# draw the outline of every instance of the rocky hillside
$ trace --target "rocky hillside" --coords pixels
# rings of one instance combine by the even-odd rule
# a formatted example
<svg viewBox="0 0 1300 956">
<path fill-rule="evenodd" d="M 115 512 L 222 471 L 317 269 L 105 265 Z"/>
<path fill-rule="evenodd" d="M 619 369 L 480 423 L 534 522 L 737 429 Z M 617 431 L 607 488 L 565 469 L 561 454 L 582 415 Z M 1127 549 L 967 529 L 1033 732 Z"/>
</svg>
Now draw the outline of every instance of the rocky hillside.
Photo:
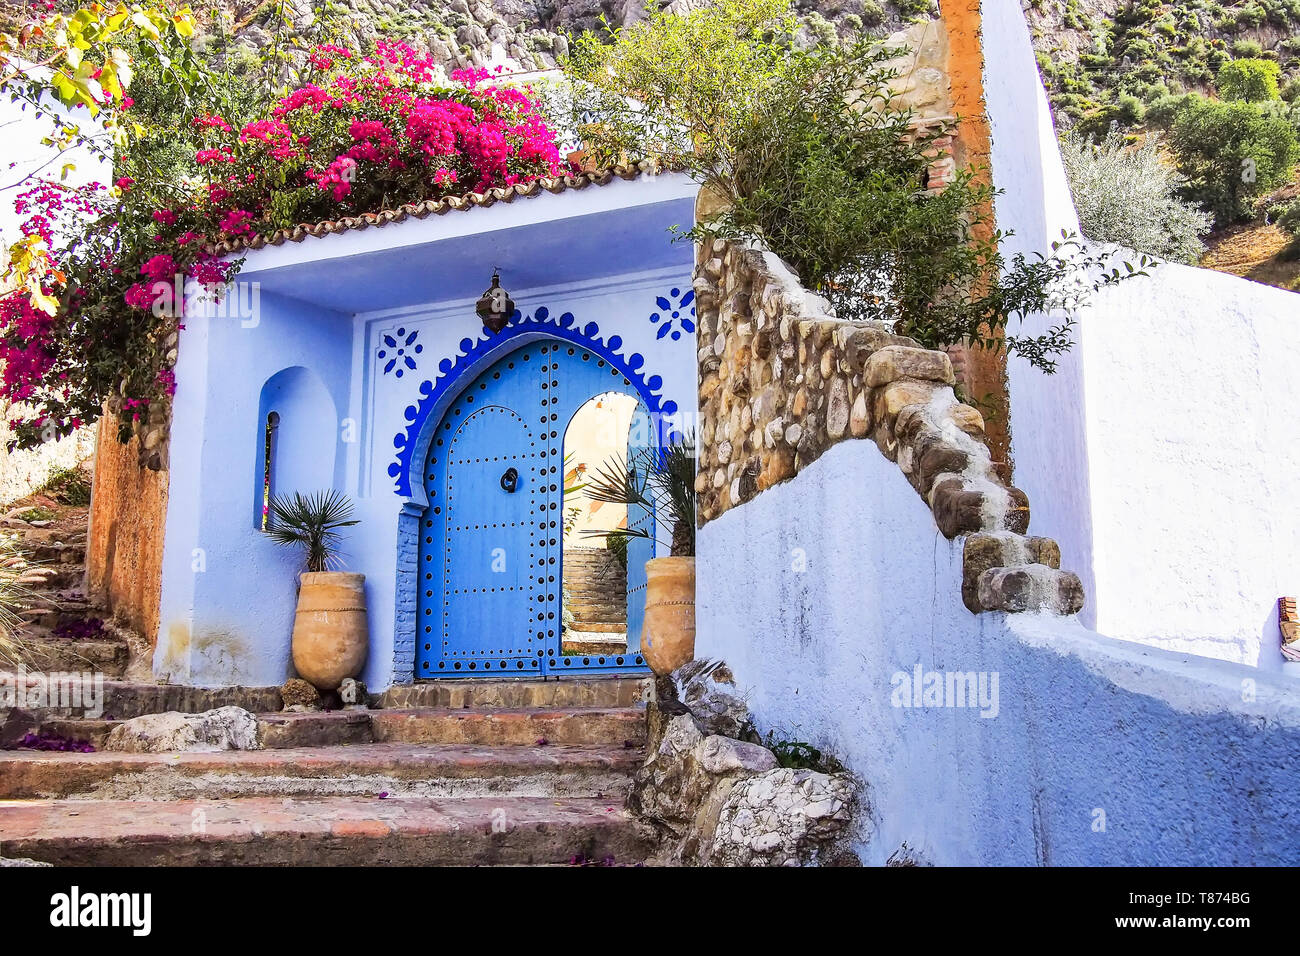
<svg viewBox="0 0 1300 956">
<path fill-rule="evenodd" d="M 294 56 L 294 39 L 305 44 L 331 38 L 338 42 L 364 45 L 378 36 L 404 40 L 429 51 L 448 67 L 505 65 L 510 69 L 535 70 L 552 68 L 567 50 L 566 34 L 601 29 L 602 17 L 615 28 L 643 18 L 643 0 L 324 0 L 265 0 L 257 2 L 218 2 L 219 17 L 208 24 L 207 44 L 220 43 L 222 34 L 233 38 L 233 47 L 247 54 L 269 48 L 277 42 Z M 818 36 L 844 35 L 864 29 L 883 36 L 902 28 L 908 20 L 931 17 L 936 11 L 930 0 L 798 0 L 797 6 L 809 31 Z M 702 0 L 671 0 L 670 9 L 688 9 Z"/>
<path fill-rule="evenodd" d="M 1281 65 L 1287 98 L 1300 94 L 1300 0 L 1026 0 L 1025 8 L 1038 53 L 1039 64 L 1061 126 L 1082 124 L 1086 131 L 1101 132 L 1115 119 L 1122 126 L 1140 125 L 1148 109 L 1159 108 L 1161 99 L 1185 91 L 1212 92 L 1215 73 L 1224 62 L 1233 58 L 1258 57 L 1275 60 Z"/>
</svg>

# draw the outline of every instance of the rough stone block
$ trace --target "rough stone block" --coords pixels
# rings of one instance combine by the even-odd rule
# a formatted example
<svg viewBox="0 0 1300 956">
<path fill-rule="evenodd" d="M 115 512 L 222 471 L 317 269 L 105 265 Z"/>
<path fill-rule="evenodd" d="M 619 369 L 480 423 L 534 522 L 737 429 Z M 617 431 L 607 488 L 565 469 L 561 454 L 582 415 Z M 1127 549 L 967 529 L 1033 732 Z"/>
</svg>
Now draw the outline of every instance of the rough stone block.
<svg viewBox="0 0 1300 956">
<path fill-rule="evenodd" d="M 864 371 L 868 387 L 878 387 L 907 378 L 938 382 L 951 385 L 956 381 L 951 362 L 945 353 L 933 350 L 912 348 L 895 345 L 889 345 L 877 351 L 868 359 Z"/>
<path fill-rule="evenodd" d="M 955 476 L 939 480 L 933 486 L 930 499 L 932 511 L 939 529 L 949 540 L 961 534 L 966 534 L 984 530 L 986 507 L 985 495 L 981 492 L 967 487 L 961 479 Z"/>
<path fill-rule="evenodd" d="M 1084 605 L 1084 591 L 1080 580 L 1075 573 L 1050 568 L 1044 565 L 1031 564 L 1012 568 L 999 567 L 990 569 L 981 574 L 978 583 L 978 601 L 983 610 L 1015 613 L 1029 611 L 1045 611 L 1062 615 L 1076 614 Z"/>
</svg>

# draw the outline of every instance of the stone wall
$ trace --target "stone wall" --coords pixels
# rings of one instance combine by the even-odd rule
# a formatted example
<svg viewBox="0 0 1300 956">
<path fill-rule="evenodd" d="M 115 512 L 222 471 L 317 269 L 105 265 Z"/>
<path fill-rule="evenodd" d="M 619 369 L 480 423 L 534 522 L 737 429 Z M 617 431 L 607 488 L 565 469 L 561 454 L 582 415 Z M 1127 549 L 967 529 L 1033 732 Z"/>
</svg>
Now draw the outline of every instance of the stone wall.
<svg viewBox="0 0 1300 956">
<path fill-rule="evenodd" d="M 143 468 L 140 438 L 123 445 L 117 439 L 117 420 L 109 413 L 100 421 L 87 549 L 87 587 L 90 594 L 105 602 L 115 618 L 138 631 L 152 646 L 158 631 L 163 542 L 168 489 L 169 471 Z"/>
<path fill-rule="evenodd" d="M 0 452 L 0 505 L 4 505 L 24 497 L 40 487 L 57 468 L 70 468 L 91 457 L 94 452 L 96 431 L 94 427 L 86 427 L 59 441 L 47 443 L 33 449 Z M 12 436 L 4 423 L 13 410 L 0 410 L 0 449 L 4 449 Z"/>
<path fill-rule="evenodd" d="M 1078 576 L 1059 569 L 1059 550 L 1050 539 L 1027 536 L 1030 506 L 1024 494 L 1001 479 L 983 439 L 983 420 L 978 410 L 955 400 L 953 367 L 944 352 L 929 350 L 881 325 L 841 321 L 828 314 L 825 300 L 804 290 L 790 270 L 773 255 L 741 244 L 719 240 L 699 249 L 696 276 L 700 426 L 697 490 L 700 527 L 778 483 L 791 479 L 839 441 L 870 439 L 901 471 L 929 508 L 940 531 L 949 539 L 965 534 L 962 598 L 971 611 L 1048 609 L 1068 614 L 1077 612 L 1084 601 Z"/>
</svg>

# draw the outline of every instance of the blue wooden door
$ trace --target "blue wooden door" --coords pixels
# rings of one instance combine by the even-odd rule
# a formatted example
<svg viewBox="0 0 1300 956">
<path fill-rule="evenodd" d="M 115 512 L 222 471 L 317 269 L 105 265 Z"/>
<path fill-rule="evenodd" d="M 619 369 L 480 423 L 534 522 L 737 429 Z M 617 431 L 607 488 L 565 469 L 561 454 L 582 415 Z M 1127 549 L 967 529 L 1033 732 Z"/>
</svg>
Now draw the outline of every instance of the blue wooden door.
<svg viewBox="0 0 1300 956">
<path fill-rule="evenodd" d="M 569 420 L 591 396 L 614 389 L 635 395 L 632 384 L 600 357 L 566 342 L 547 340 L 526 345 L 502 358 L 470 384 L 448 409 L 436 432 L 424 473 L 429 506 L 421 522 L 416 671 L 418 677 L 537 674 L 564 671 L 611 671 L 645 668 L 639 653 L 581 658 L 561 655 L 563 438 Z"/>
</svg>

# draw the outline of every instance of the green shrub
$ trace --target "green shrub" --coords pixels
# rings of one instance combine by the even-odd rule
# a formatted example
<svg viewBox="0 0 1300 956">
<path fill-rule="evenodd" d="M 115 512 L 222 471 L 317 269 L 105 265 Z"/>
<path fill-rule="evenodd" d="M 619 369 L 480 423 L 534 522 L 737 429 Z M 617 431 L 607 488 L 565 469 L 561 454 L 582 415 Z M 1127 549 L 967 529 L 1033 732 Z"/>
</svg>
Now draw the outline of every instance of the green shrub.
<svg viewBox="0 0 1300 956">
<path fill-rule="evenodd" d="M 1254 199 L 1281 184 L 1287 177 L 1300 154 L 1300 142 L 1293 124 L 1253 103 L 1217 101 L 1193 95 L 1176 115 L 1171 129 L 1170 142 L 1176 156 L 1179 171 L 1187 180 L 1183 195 L 1201 204 L 1214 215 L 1217 228 L 1248 216 Z"/>
<path fill-rule="evenodd" d="M 695 225 L 688 235 L 701 242 L 717 238 L 760 242 L 790 265 L 805 286 L 827 297 L 841 319 L 882 321 L 932 347 L 972 339 L 990 348 L 1006 347 L 1047 372 L 1055 367 L 1054 356 L 1068 349 L 1072 308 L 1099 286 L 1076 268 L 1101 264 L 1073 240 L 1039 256 L 1002 257 L 991 213 L 993 190 L 965 170 L 940 190 L 926 190 L 935 140 L 952 128 L 915 129 L 912 113 L 895 105 L 886 90 L 898 71 L 887 65 L 902 52 L 863 41 L 802 49 L 789 42 L 793 22 L 787 0 L 720 0 L 680 16 L 661 11 L 604 39 L 588 34 L 576 39 L 567 69 L 577 81 L 577 105 L 602 118 L 589 131 L 589 147 L 596 162 L 627 156 L 656 156 L 668 167 L 681 169 L 722 199 L 724 211 Z M 1005 334 L 1010 319 L 1063 309 L 1063 322 L 1045 335 L 1026 339 Z M 1119 281 L 1117 270 L 1108 270 L 1101 285 Z"/>
<path fill-rule="evenodd" d="M 863 24 L 870 27 L 878 26 L 885 21 L 886 13 L 882 5 L 876 0 L 862 0 L 860 15 Z"/>
<path fill-rule="evenodd" d="M 1160 160 L 1158 137 L 1150 134 L 1140 146 L 1130 147 L 1118 130 L 1112 130 L 1100 144 L 1076 135 L 1065 134 L 1061 142 L 1062 157 L 1083 233 L 1095 241 L 1116 243 L 1149 255 L 1194 264 L 1205 249 L 1200 237 L 1210 230 L 1211 216 L 1177 197 L 1179 189 L 1184 185 L 1179 174 Z"/>
<path fill-rule="evenodd" d="M 1284 258 L 1292 260 L 1300 257 L 1300 199 L 1293 199 L 1288 202 L 1276 204 L 1270 209 L 1268 215 L 1269 219 L 1290 235 L 1292 240 L 1290 246 L 1285 250 Z"/>
<path fill-rule="evenodd" d="M 39 490 L 54 497 L 63 504 L 75 507 L 83 507 L 89 505 L 91 497 L 91 482 L 78 468 L 72 468 L 57 468 L 49 476 Z"/>
<path fill-rule="evenodd" d="M 1147 122 L 1152 126 L 1162 129 L 1167 129 L 1172 125 L 1177 114 L 1186 104 L 1189 99 L 1189 94 L 1182 93 L 1163 96 L 1158 98 L 1148 106 L 1146 113 Z"/>
<path fill-rule="evenodd" d="M 1260 59 L 1237 59 L 1224 64 L 1217 73 L 1216 84 L 1219 96 L 1224 99 L 1251 102 L 1274 100 L 1279 98 L 1280 67 L 1276 62 Z"/>
<path fill-rule="evenodd" d="M 1232 55 L 1237 58 L 1257 58 L 1262 54 L 1263 50 L 1260 43 L 1254 40 L 1248 39 L 1242 39 L 1234 42 L 1232 46 Z"/>
</svg>

